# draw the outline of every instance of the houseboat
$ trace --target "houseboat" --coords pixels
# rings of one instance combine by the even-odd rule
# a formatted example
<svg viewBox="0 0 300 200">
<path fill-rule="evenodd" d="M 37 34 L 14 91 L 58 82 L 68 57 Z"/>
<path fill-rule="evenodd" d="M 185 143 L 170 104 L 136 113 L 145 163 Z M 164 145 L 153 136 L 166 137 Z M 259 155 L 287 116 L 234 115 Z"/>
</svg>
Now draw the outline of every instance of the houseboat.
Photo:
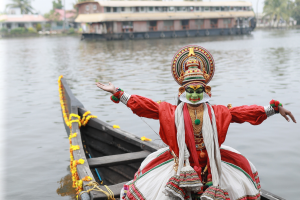
<svg viewBox="0 0 300 200">
<path fill-rule="evenodd" d="M 89 1 L 76 4 L 78 11 L 78 15 L 74 22 L 81 23 L 82 33 L 82 38 L 90 38 L 111 40 L 116 39 L 139 39 L 178 37 L 187 37 L 217 35 L 225 35 L 248 34 L 256 27 L 256 19 L 250 2 L 237 1 L 227 2 L 213 2 L 191 1 Z"/>
</svg>

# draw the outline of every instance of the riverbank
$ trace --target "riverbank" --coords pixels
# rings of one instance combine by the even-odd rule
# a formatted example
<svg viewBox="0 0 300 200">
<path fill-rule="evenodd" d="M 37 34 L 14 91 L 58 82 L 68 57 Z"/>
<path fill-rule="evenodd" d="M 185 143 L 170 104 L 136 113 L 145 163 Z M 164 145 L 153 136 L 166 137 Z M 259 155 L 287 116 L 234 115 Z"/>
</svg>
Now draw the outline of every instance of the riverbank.
<svg viewBox="0 0 300 200">
<path fill-rule="evenodd" d="M 254 29 L 261 30 L 277 30 L 292 29 L 290 30 L 295 29 L 300 29 L 300 25 L 295 25 L 293 26 L 281 26 L 277 27 L 265 26 L 258 26 Z"/>
<path fill-rule="evenodd" d="M 24 28 L 20 27 L 10 30 L 9 30 L 5 28 L 0 29 L 0 38 L 6 38 L 25 37 L 34 37 L 47 36 L 56 35 L 60 36 L 81 35 L 78 31 L 73 28 L 69 28 L 68 30 L 64 31 L 36 31 L 36 29 L 32 28 Z"/>
</svg>

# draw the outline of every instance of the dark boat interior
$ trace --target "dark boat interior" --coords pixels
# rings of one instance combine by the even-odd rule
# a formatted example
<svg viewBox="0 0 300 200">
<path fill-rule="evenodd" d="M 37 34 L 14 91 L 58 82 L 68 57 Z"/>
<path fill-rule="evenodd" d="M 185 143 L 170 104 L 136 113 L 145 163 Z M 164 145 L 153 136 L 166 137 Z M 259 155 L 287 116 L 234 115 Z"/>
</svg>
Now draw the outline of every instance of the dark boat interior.
<svg viewBox="0 0 300 200">
<path fill-rule="evenodd" d="M 140 147 L 140 143 L 136 143 L 133 139 L 131 143 L 123 136 L 123 139 L 117 136 L 121 136 L 113 130 L 108 129 L 106 124 L 102 124 L 100 120 L 92 120 L 88 126 L 82 126 L 80 129 L 81 133 L 82 141 L 84 145 L 86 157 L 88 158 L 89 165 L 95 178 L 97 179 L 99 183 L 103 180 L 103 184 L 108 185 L 113 185 L 131 180 L 138 169 L 141 163 L 146 156 L 151 153 L 152 149 Z M 79 115 L 83 114 L 87 111 L 81 108 L 79 110 Z M 104 163 L 104 159 L 107 162 L 108 158 L 112 159 L 110 163 Z M 124 157 L 128 158 L 128 161 L 124 160 Z"/>
</svg>

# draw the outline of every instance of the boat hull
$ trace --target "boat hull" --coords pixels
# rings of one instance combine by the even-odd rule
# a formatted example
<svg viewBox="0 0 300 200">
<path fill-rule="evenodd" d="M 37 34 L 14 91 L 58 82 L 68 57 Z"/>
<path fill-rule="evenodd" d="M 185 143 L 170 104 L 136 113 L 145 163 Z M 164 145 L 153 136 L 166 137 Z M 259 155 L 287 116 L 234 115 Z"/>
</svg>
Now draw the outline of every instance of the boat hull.
<svg viewBox="0 0 300 200">
<path fill-rule="evenodd" d="M 190 30 L 166 31 L 159 31 L 139 32 L 135 32 L 113 33 L 106 34 L 90 33 L 82 33 L 82 39 L 92 39 L 107 40 L 111 40 L 142 39 L 148 39 L 169 38 L 176 38 L 193 37 L 210 36 L 231 35 L 243 35 L 250 34 L 253 30 L 254 29 L 250 27 L 247 27 L 243 28 L 235 28 L 213 29 Z"/>
</svg>

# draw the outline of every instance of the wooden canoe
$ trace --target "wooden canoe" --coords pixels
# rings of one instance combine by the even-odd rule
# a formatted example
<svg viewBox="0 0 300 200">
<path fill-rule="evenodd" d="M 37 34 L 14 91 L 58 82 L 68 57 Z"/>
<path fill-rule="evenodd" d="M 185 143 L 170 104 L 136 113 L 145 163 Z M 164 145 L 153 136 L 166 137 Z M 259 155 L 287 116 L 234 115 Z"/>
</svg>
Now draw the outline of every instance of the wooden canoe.
<svg viewBox="0 0 300 200">
<path fill-rule="evenodd" d="M 79 127 L 77 122 L 72 124 L 72 132 L 77 133 L 77 137 L 72 138 L 72 145 L 79 145 L 80 149 L 73 151 L 73 156 L 75 160 L 84 159 L 85 163 L 81 165 L 77 165 L 77 170 L 80 180 L 84 177 L 89 176 L 100 184 L 100 188 L 107 191 L 104 185 L 106 185 L 112 190 L 115 198 L 120 198 L 120 191 L 124 184 L 130 180 L 132 180 L 135 173 L 146 156 L 160 148 L 159 146 L 153 142 L 145 142 L 140 140 L 140 138 L 132 134 L 119 129 L 115 129 L 110 125 L 96 118 L 91 118 L 87 124 L 87 125 Z M 64 78 L 62 78 L 61 81 L 63 100 L 66 107 L 67 113 L 73 113 L 82 116 L 87 111 L 81 102 L 76 99 L 69 87 Z M 82 199 L 99 200 L 107 199 L 107 197 L 104 193 L 96 191 L 92 191 L 88 194 L 84 192 L 81 196 Z M 262 200 L 282 200 L 284 199 L 262 189 Z M 83 182 L 83 190 L 87 191 L 90 187 L 85 185 L 89 182 Z M 68 137 L 70 133 L 70 129 L 64 122 Z"/>
</svg>

